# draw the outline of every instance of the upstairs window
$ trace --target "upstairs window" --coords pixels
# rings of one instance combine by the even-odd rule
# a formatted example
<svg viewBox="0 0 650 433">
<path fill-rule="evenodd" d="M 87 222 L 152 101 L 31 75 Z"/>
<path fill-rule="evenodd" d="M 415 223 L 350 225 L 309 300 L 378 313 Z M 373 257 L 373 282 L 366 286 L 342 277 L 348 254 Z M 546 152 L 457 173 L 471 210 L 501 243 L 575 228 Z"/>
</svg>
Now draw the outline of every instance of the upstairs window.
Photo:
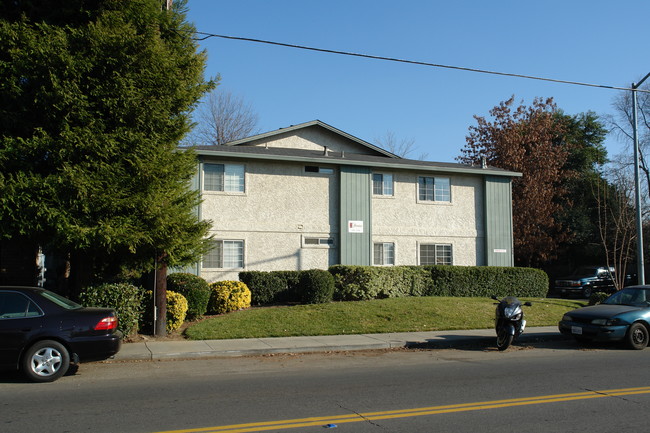
<svg viewBox="0 0 650 433">
<path fill-rule="evenodd" d="M 450 179 L 445 177 L 428 177 L 420 176 L 418 179 L 418 197 L 419 201 L 447 202 L 451 202 L 451 196 Z"/>
<path fill-rule="evenodd" d="M 386 174 L 376 173 L 372 175 L 373 189 L 373 195 L 393 196 L 393 176 L 390 174 Z"/>
<path fill-rule="evenodd" d="M 243 165 L 231 164 L 212 164 L 206 163 L 203 168 L 204 184 L 204 191 L 210 191 L 233 192 L 244 192 L 245 188 L 245 170 Z"/>
</svg>

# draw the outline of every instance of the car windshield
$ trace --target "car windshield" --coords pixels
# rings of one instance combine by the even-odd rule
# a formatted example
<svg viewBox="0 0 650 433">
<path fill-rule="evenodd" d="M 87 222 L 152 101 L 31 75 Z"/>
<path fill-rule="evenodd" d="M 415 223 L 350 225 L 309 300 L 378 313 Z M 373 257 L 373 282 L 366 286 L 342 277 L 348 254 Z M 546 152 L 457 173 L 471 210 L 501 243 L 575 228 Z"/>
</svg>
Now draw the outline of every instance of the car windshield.
<svg viewBox="0 0 650 433">
<path fill-rule="evenodd" d="M 39 291 L 39 295 L 48 300 L 63 308 L 72 310 L 76 309 L 83 308 L 82 306 L 64 297 L 53 292 L 47 290 Z"/>
<path fill-rule="evenodd" d="M 601 303 L 611 305 L 618 305 L 641 306 L 645 307 L 650 306 L 650 289 L 640 289 L 626 288 L 617 292 Z"/>
</svg>

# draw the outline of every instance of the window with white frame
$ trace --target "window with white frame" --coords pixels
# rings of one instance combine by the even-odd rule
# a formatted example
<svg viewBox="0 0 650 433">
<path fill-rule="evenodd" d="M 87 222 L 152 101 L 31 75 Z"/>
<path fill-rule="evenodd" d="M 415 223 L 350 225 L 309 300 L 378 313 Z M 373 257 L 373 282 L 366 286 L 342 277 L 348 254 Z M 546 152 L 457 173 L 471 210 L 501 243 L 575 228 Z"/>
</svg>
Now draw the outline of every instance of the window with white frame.
<svg viewBox="0 0 650 433">
<path fill-rule="evenodd" d="M 244 165 L 234 164 L 219 164 L 205 163 L 203 166 L 203 190 L 208 191 L 237 192 L 245 192 L 245 170 Z"/>
<path fill-rule="evenodd" d="M 303 244 L 302 243 L 303 248 L 313 247 L 317 247 L 328 248 L 334 247 L 335 243 L 333 238 L 327 237 L 311 237 L 303 236 L 302 240 Z"/>
<path fill-rule="evenodd" d="M 420 244 L 419 249 L 419 265 L 453 265 L 452 244 Z"/>
<path fill-rule="evenodd" d="M 393 178 L 392 174 L 375 173 L 372 175 L 373 189 L 373 195 L 393 196 Z"/>
<path fill-rule="evenodd" d="M 203 268 L 226 269 L 239 269 L 244 268 L 244 241 L 240 240 L 212 240 L 212 248 L 210 252 L 203 256 L 202 266 Z"/>
<path fill-rule="evenodd" d="M 420 176 L 418 179 L 418 197 L 419 201 L 447 202 L 451 202 L 451 196 L 450 179 L 446 177 L 430 177 Z"/>
<path fill-rule="evenodd" d="M 373 243 L 373 264 L 377 266 L 390 266 L 395 264 L 395 248 L 394 243 Z"/>
</svg>

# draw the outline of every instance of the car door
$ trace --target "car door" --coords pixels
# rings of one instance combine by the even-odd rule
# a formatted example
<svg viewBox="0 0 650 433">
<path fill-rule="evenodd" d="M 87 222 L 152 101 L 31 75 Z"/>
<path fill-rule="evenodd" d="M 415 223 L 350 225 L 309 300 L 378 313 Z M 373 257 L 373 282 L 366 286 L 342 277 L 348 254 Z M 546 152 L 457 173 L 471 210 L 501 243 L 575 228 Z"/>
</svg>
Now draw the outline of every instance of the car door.
<svg viewBox="0 0 650 433">
<path fill-rule="evenodd" d="M 30 335 L 38 331 L 42 325 L 43 312 L 36 304 L 23 294 L 15 291 L 0 291 L 0 365 L 5 366 L 16 366 L 19 354 L 28 340 Z"/>
</svg>

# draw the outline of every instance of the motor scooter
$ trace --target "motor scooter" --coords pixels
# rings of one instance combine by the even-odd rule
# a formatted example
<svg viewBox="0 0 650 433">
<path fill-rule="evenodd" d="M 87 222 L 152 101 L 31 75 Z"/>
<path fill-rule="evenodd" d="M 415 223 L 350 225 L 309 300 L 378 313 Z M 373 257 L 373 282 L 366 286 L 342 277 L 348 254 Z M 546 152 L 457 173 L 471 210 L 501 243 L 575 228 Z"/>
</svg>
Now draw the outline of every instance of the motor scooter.
<svg viewBox="0 0 650 433">
<path fill-rule="evenodd" d="M 524 317 L 522 306 L 533 306 L 530 302 L 521 303 L 518 298 L 511 296 L 507 296 L 500 300 L 496 296 L 492 296 L 493 299 L 498 301 L 495 314 L 495 328 L 497 336 L 497 347 L 499 351 L 503 351 L 507 349 L 517 337 L 523 333 L 526 325 L 526 321 Z"/>
</svg>

